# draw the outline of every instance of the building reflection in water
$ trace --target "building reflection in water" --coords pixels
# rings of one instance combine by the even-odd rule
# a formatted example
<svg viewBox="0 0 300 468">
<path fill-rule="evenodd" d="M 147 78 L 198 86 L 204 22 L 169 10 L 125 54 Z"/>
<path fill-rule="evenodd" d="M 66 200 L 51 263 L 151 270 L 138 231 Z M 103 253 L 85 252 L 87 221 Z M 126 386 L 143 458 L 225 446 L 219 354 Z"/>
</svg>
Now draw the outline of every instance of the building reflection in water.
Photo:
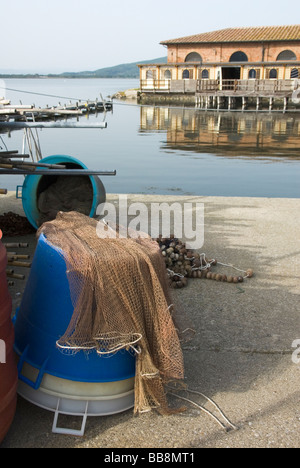
<svg viewBox="0 0 300 468">
<path fill-rule="evenodd" d="M 163 144 L 162 149 L 191 151 L 197 153 L 211 153 L 222 157 L 275 158 L 300 159 L 299 141 L 300 133 L 300 115 L 294 114 L 242 112 L 207 112 L 189 108 L 147 107 L 141 107 L 140 132 L 166 132 L 167 136 L 166 140 Z"/>
</svg>

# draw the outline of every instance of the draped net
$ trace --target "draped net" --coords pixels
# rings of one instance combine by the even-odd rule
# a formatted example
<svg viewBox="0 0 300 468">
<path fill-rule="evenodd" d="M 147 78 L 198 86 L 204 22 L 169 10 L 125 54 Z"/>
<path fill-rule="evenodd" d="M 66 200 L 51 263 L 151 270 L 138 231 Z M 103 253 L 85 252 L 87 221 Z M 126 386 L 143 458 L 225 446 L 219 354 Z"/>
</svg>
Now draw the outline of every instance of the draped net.
<svg viewBox="0 0 300 468">
<path fill-rule="evenodd" d="M 55 220 L 44 223 L 39 230 L 38 235 L 43 233 L 50 244 L 59 249 L 66 263 L 67 274 L 74 311 L 65 334 L 57 342 L 57 346 L 72 351 L 96 349 L 99 355 L 114 353 L 121 349 L 133 349 L 136 353 L 135 396 L 134 413 L 140 413 L 156 408 L 162 415 L 173 412 L 168 403 L 165 391 L 165 384 L 171 380 L 182 380 L 184 376 L 184 368 L 181 346 L 172 316 L 173 307 L 170 296 L 165 264 L 157 243 L 147 236 L 118 237 L 118 228 L 107 227 L 103 221 L 98 221 L 76 212 L 59 212 Z"/>
</svg>

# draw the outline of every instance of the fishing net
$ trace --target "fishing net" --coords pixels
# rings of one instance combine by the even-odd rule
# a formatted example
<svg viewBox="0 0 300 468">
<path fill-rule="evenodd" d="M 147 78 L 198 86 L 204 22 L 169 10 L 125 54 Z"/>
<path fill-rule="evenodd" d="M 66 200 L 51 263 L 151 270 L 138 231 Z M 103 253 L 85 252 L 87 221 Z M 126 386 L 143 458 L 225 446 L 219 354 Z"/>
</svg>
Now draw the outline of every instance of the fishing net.
<svg viewBox="0 0 300 468">
<path fill-rule="evenodd" d="M 147 236 L 121 238 L 119 230 L 110 228 L 102 221 L 98 221 L 76 212 L 63 213 L 59 212 L 55 220 L 44 223 L 38 232 L 44 234 L 52 245 L 60 249 L 65 261 L 74 311 L 65 334 L 58 340 L 57 345 L 64 349 L 77 351 L 82 349 L 89 350 L 96 349 L 99 355 L 111 354 L 123 349 L 136 351 L 135 401 L 134 412 L 141 413 L 156 408 L 162 414 L 168 414 L 173 411 L 168 404 L 164 388 L 166 383 L 171 380 L 182 380 L 184 376 L 184 369 L 182 351 L 172 315 L 173 306 L 169 293 L 169 288 L 165 265 L 158 244 Z"/>
<path fill-rule="evenodd" d="M 83 176 L 58 176 L 56 180 L 38 195 L 39 225 L 40 226 L 45 222 L 55 219 L 58 212 L 61 211 L 67 212 L 74 211 L 79 212 L 86 215 L 90 214 L 93 202 L 93 190 L 89 177 Z"/>
</svg>

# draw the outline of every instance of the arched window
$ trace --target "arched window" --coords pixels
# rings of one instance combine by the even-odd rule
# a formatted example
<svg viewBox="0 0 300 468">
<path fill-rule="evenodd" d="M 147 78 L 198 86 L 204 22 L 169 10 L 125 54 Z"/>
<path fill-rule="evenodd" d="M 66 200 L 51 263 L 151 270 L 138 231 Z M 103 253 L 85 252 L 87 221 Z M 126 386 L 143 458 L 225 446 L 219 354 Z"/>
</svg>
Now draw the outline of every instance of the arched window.
<svg viewBox="0 0 300 468">
<path fill-rule="evenodd" d="M 298 78 L 299 76 L 299 70 L 295 68 L 294 67 L 291 71 L 291 76 L 292 80 L 294 78 Z"/>
<path fill-rule="evenodd" d="M 240 51 L 234 52 L 231 56 L 229 61 L 232 62 L 246 62 L 248 61 L 248 57 L 247 56 L 244 52 Z"/>
<path fill-rule="evenodd" d="M 250 69 L 249 72 L 249 76 L 248 74 L 249 79 L 255 79 L 257 75 L 256 70 L 254 69 Z"/>
<path fill-rule="evenodd" d="M 202 71 L 202 79 L 209 79 L 209 70 L 205 69 Z"/>
<path fill-rule="evenodd" d="M 277 79 L 277 70 L 275 69 L 271 69 L 269 74 L 269 78 L 272 79 Z"/>
<path fill-rule="evenodd" d="M 182 78 L 185 79 L 189 79 L 190 75 L 189 70 L 185 69 L 186 70 L 183 70 Z"/>
<path fill-rule="evenodd" d="M 195 52 L 192 52 L 188 54 L 185 59 L 185 62 L 201 62 L 202 64 L 202 58 L 200 54 Z"/>
<path fill-rule="evenodd" d="M 289 50 L 285 50 L 278 54 L 276 61 L 286 61 L 295 60 L 297 59 L 296 55 L 293 51 Z"/>
<path fill-rule="evenodd" d="M 164 78 L 167 79 L 171 79 L 171 71 L 169 70 L 165 70 L 164 74 Z"/>
<path fill-rule="evenodd" d="M 154 79 L 154 77 L 153 70 L 147 70 L 146 75 L 146 79 Z"/>
</svg>

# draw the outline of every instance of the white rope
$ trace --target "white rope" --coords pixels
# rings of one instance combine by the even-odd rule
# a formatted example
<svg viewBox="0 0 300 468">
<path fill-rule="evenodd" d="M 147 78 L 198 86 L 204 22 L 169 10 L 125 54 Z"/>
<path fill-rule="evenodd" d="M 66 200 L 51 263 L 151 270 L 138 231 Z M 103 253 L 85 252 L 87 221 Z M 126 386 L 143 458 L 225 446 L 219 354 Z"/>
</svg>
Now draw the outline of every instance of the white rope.
<svg viewBox="0 0 300 468">
<path fill-rule="evenodd" d="M 227 431 L 232 430 L 237 430 L 238 428 L 231 423 L 220 408 L 215 402 L 205 395 L 200 392 L 193 390 L 186 389 L 186 391 L 192 393 L 197 394 L 203 397 L 213 405 L 219 412 L 226 422 L 227 422 L 228 426 L 227 426 L 221 421 L 211 412 L 202 406 L 195 402 L 185 397 L 179 395 L 172 392 L 168 392 L 170 395 L 188 402 L 199 409 L 204 412 L 215 420 L 221 427 Z"/>
<path fill-rule="evenodd" d="M 238 268 L 231 264 L 228 264 L 222 263 L 218 261 L 218 264 L 224 266 L 230 267 L 236 270 L 241 272 L 246 273 L 246 271 Z"/>
<path fill-rule="evenodd" d="M 207 399 L 220 413 L 225 420 L 232 429 L 237 430 L 237 427 L 233 425 L 225 415 L 218 405 L 211 399 L 202 393 L 197 391 L 188 389 L 187 391 L 191 393 L 198 394 L 203 397 Z"/>
<path fill-rule="evenodd" d="M 171 392 L 169 392 L 169 394 L 177 398 L 181 399 L 190 403 L 198 408 L 203 411 L 214 419 L 222 428 L 226 430 L 227 429 L 225 425 L 220 421 L 209 411 L 205 409 L 205 408 L 189 399 L 178 395 Z"/>
<path fill-rule="evenodd" d="M 167 271 L 170 276 L 170 277 L 177 276 L 181 278 L 184 278 L 185 276 L 179 273 L 175 273 L 174 271 L 167 268 Z M 172 306 L 174 305 L 172 303 L 171 305 L 168 309 Z"/>
<path fill-rule="evenodd" d="M 212 267 L 216 261 L 217 260 L 213 259 L 209 261 L 207 261 L 205 253 L 201 253 L 200 256 L 200 261 L 201 265 L 198 267 L 192 267 L 192 271 L 196 271 L 201 270 L 199 271 L 204 271 Z M 234 265 L 230 264 L 223 263 L 218 261 L 217 264 L 220 265 L 232 268 L 236 270 L 245 274 L 248 271 L 235 267 Z M 193 261 L 197 257 L 189 258 L 185 256 L 185 260 Z M 248 277 L 247 273 L 243 278 L 245 278 L 244 279 Z"/>
</svg>

